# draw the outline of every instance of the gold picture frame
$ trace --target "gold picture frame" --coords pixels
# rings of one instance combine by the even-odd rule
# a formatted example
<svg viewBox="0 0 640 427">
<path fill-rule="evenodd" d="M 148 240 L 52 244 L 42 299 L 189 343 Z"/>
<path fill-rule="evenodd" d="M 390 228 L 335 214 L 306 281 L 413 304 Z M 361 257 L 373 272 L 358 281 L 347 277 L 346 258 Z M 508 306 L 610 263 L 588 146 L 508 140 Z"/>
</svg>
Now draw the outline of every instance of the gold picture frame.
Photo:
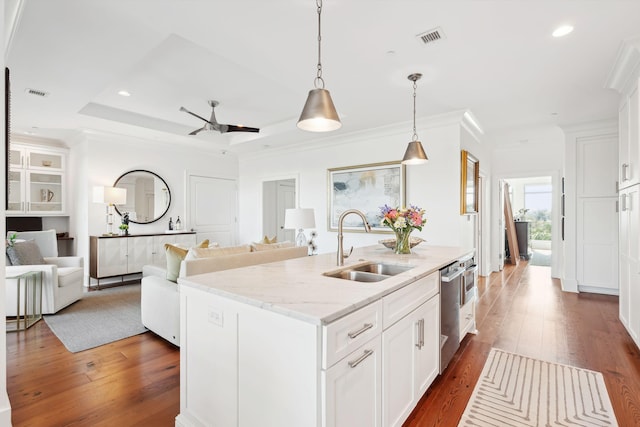
<svg viewBox="0 0 640 427">
<path fill-rule="evenodd" d="M 327 174 L 328 189 L 327 206 L 327 227 L 329 231 L 338 231 L 338 219 L 342 212 L 348 209 L 357 209 L 363 212 L 373 232 L 392 232 L 389 228 L 380 225 L 380 207 L 386 204 L 393 207 L 405 205 L 405 190 L 406 168 L 400 161 L 387 162 L 335 168 L 328 169 Z M 358 215 L 350 215 L 344 218 L 343 231 L 364 232 L 362 221 Z"/>
<path fill-rule="evenodd" d="M 479 160 L 467 151 L 465 150 L 461 150 L 461 188 L 460 192 L 461 210 L 461 215 L 477 214 L 478 210 Z"/>
</svg>

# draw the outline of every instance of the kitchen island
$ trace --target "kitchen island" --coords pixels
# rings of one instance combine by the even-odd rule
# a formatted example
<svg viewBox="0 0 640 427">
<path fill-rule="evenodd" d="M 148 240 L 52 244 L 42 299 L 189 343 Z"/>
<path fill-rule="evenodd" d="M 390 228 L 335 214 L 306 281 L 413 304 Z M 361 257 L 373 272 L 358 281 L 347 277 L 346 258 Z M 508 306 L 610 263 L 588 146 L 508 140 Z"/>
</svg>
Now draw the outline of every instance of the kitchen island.
<svg viewBox="0 0 640 427">
<path fill-rule="evenodd" d="M 336 267 L 336 254 L 326 254 L 188 277 L 180 280 L 181 308 L 181 411 L 176 420 L 176 426 L 330 426 L 334 425 L 365 426 L 401 425 L 438 373 L 439 355 L 439 269 L 467 254 L 469 250 L 453 247 L 418 246 L 411 255 L 396 255 L 389 249 L 377 245 L 355 249 L 343 267 Z M 405 267 L 404 271 L 377 282 L 360 282 L 327 276 L 343 270 L 355 268 L 373 262 Z"/>
</svg>

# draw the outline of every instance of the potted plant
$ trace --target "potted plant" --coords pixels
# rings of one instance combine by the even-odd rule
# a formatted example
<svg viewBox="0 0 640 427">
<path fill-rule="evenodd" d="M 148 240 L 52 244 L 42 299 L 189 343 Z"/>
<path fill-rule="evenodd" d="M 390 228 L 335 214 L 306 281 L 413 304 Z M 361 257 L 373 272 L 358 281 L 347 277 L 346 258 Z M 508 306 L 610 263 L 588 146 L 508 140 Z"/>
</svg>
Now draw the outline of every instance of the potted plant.
<svg viewBox="0 0 640 427">
<path fill-rule="evenodd" d="M 119 225 L 120 233 L 122 235 L 128 235 L 128 233 L 129 225 L 124 223 L 123 223 Z"/>
</svg>

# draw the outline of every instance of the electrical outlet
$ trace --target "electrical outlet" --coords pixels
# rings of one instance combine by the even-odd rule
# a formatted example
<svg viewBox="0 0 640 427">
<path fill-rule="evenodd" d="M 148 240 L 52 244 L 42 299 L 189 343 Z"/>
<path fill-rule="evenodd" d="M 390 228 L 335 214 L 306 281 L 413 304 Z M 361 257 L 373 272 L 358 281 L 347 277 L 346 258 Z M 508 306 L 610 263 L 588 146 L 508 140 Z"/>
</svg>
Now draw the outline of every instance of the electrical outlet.
<svg viewBox="0 0 640 427">
<path fill-rule="evenodd" d="M 224 316 L 223 311 L 217 309 L 212 307 L 208 307 L 208 322 L 218 326 L 223 327 L 224 321 Z"/>
</svg>

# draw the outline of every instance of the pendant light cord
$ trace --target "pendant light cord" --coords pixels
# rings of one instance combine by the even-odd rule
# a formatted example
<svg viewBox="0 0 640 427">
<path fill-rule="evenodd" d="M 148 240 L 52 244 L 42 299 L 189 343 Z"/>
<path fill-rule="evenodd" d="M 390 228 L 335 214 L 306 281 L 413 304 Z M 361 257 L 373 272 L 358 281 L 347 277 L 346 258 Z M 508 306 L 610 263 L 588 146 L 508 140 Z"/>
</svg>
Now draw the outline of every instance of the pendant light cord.
<svg viewBox="0 0 640 427">
<path fill-rule="evenodd" d="M 413 80 L 413 141 L 418 141 L 418 137 L 416 129 L 416 93 L 417 85 L 416 80 Z"/>
<path fill-rule="evenodd" d="M 322 0 L 316 0 L 318 17 L 318 38 L 317 36 L 318 44 L 318 56 L 317 71 L 317 75 L 314 81 L 314 87 L 319 89 L 319 83 L 321 84 L 320 88 L 324 90 L 324 81 L 322 77 L 321 51 L 321 20 L 322 4 Z"/>
</svg>

